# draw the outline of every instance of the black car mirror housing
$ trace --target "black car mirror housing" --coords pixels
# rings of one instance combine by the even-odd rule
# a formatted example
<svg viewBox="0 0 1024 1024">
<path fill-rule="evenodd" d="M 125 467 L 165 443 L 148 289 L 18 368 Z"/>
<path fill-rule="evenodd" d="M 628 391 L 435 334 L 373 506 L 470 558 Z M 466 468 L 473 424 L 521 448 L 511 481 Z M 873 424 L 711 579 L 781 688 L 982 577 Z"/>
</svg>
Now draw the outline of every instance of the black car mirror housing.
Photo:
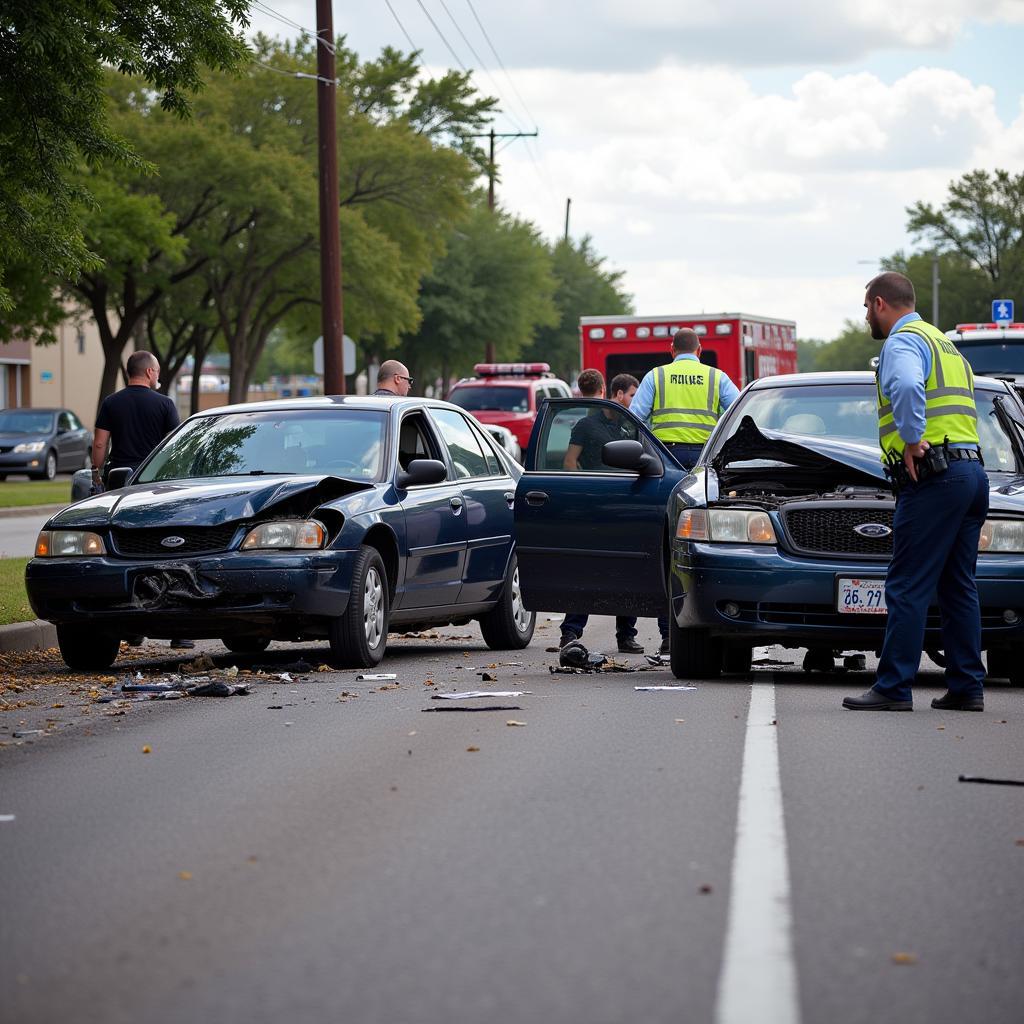
<svg viewBox="0 0 1024 1024">
<path fill-rule="evenodd" d="M 109 471 L 106 482 L 106 490 L 115 490 L 120 489 L 126 486 L 134 471 L 133 467 L 116 467 Z"/>
<path fill-rule="evenodd" d="M 643 476 L 660 476 L 663 472 L 663 466 L 657 458 L 644 450 L 642 443 L 635 440 L 626 439 L 606 442 L 602 449 L 602 462 L 613 468 L 636 472 Z"/>
<path fill-rule="evenodd" d="M 415 459 L 410 462 L 407 469 L 399 471 L 396 477 L 396 486 L 403 489 L 416 485 L 428 485 L 442 483 L 447 477 L 447 468 L 441 461 L 432 459 Z"/>
</svg>

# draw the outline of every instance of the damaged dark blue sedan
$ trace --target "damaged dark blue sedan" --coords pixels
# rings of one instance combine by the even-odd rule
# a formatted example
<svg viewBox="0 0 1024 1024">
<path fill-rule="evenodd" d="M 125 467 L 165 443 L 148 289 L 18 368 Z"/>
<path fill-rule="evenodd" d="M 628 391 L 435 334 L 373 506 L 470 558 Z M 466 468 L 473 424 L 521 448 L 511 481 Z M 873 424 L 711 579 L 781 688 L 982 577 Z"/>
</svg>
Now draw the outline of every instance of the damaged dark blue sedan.
<svg viewBox="0 0 1024 1024">
<path fill-rule="evenodd" d="M 259 652 L 273 640 L 328 639 L 335 664 L 367 668 L 382 661 L 390 626 L 406 629 L 478 619 L 486 643 L 494 649 L 519 649 L 531 642 L 536 617 L 522 603 L 513 538 L 513 501 L 520 468 L 466 413 L 446 403 L 421 399 L 325 397 L 228 407 L 191 417 L 163 442 L 123 488 L 105 492 L 63 510 L 46 523 L 25 574 L 29 598 L 37 615 L 56 624 L 62 658 L 73 668 L 102 669 L 114 662 L 121 639 L 131 636 L 218 638 L 233 652 Z"/>
</svg>

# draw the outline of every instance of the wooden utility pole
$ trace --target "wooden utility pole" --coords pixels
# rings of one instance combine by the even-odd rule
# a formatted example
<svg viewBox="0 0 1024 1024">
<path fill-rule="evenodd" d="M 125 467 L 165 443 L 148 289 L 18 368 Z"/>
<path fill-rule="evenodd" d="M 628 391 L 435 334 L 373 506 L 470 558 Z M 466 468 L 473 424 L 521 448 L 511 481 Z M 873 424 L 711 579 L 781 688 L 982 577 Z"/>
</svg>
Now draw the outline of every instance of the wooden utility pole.
<svg viewBox="0 0 1024 1024">
<path fill-rule="evenodd" d="M 569 237 L 570 209 L 571 207 L 571 197 L 567 197 L 566 202 L 565 224 L 564 233 L 564 241 L 568 243 Z"/>
<path fill-rule="evenodd" d="M 495 142 L 496 138 L 512 138 L 535 137 L 539 134 L 536 130 L 531 133 L 520 132 L 504 133 L 496 133 L 492 128 L 488 133 L 476 133 L 470 137 L 484 137 L 489 139 L 488 184 L 488 208 L 493 213 L 495 209 L 495 181 L 496 177 Z M 493 341 L 486 341 L 485 346 L 485 362 L 495 362 L 495 350 Z"/>
<path fill-rule="evenodd" d="M 332 0 L 316 0 L 317 24 L 317 73 L 320 258 L 321 262 L 321 312 L 324 355 L 324 394 L 345 394 L 342 347 L 343 331 L 341 246 L 340 241 L 336 114 L 336 67 L 334 47 Z"/>
</svg>

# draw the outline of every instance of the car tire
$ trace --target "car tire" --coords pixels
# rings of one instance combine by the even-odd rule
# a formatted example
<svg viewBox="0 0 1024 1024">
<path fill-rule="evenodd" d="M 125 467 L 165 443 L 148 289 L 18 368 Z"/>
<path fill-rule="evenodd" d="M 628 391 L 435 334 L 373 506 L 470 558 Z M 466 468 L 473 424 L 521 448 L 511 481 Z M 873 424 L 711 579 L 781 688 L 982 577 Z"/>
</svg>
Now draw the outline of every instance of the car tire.
<svg viewBox="0 0 1024 1024">
<path fill-rule="evenodd" d="M 523 604 L 519 576 L 517 556 L 513 553 L 510 559 L 499 601 L 491 611 L 480 617 L 479 622 L 484 641 L 489 648 L 497 650 L 518 650 L 527 647 L 533 638 L 536 621 L 536 613 L 527 611 Z"/>
<path fill-rule="evenodd" d="M 118 637 L 96 632 L 92 627 L 60 624 L 56 628 L 59 649 L 63 660 L 71 669 L 86 670 L 99 670 L 109 668 L 116 659 L 120 644 Z"/>
<path fill-rule="evenodd" d="M 264 652 L 271 642 L 269 638 L 243 636 L 241 637 L 233 637 L 221 638 L 221 642 L 226 649 L 233 653 L 244 654 L 256 654 Z"/>
<path fill-rule="evenodd" d="M 339 667 L 370 668 L 380 663 L 385 654 L 390 606 L 389 585 L 384 563 L 377 549 L 363 544 L 358 550 L 355 558 L 349 602 L 345 612 L 329 623 L 328 634 L 332 661 Z"/>
<path fill-rule="evenodd" d="M 752 646 L 730 640 L 723 642 L 722 663 L 722 672 L 729 674 L 749 674 L 752 669 Z"/>
<path fill-rule="evenodd" d="M 669 628 L 670 650 L 670 666 L 674 676 L 680 679 L 713 679 L 720 676 L 723 666 L 723 649 L 721 640 L 711 636 L 706 630 L 696 629 L 683 629 L 670 617 Z"/>
<path fill-rule="evenodd" d="M 54 480 L 57 470 L 57 461 L 56 456 L 53 450 L 49 450 L 46 455 L 44 462 L 44 467 L 42 471 L 29 475 L 35 479 L 48 480 Z"/>
<path fill-rule="evenodd" d="M 1007 679 L 1012 686 L 1024 686 L 1024 660 L 1021 656 L 1024 652 L 1014 648 L 996 648 L 987 651 L 987 677 L 995 679 Z"/>
</svg>

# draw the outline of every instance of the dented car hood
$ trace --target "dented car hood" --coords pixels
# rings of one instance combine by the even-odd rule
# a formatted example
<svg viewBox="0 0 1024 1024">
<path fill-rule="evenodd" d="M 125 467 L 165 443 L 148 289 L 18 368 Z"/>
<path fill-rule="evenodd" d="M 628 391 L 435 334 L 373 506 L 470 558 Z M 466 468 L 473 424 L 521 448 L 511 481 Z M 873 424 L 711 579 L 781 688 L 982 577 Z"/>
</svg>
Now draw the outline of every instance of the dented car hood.
<svg viewBox="0 0 1024 1024">
<path fill-rule="evenodd" d="M 723 487 L 754 478 L 780 477 L 805 479 L 812 482 L 817 478 L 841 481 L 848 484 L 877 485 L 888 488 L 888 480 L 881 462 L 879 449 L 851 441 L 760 430 L 750 416 L 745 416 L 734 434 L 723 445 L 711 462 Z"/>
<path fill-rule="evenodd" d="M 80 528 L 114 526 L 129 528 L 169 526 L 215 526 L 234 521 L 256 518 L 273 509 L 292 514 L 307 514 L 323 503 L 373 487 L 372 483 L 322 475 L 225 477 L 137 485 L 96 495 L 60 512 L 49 520 L 48 528 Z"/>
</svg>

